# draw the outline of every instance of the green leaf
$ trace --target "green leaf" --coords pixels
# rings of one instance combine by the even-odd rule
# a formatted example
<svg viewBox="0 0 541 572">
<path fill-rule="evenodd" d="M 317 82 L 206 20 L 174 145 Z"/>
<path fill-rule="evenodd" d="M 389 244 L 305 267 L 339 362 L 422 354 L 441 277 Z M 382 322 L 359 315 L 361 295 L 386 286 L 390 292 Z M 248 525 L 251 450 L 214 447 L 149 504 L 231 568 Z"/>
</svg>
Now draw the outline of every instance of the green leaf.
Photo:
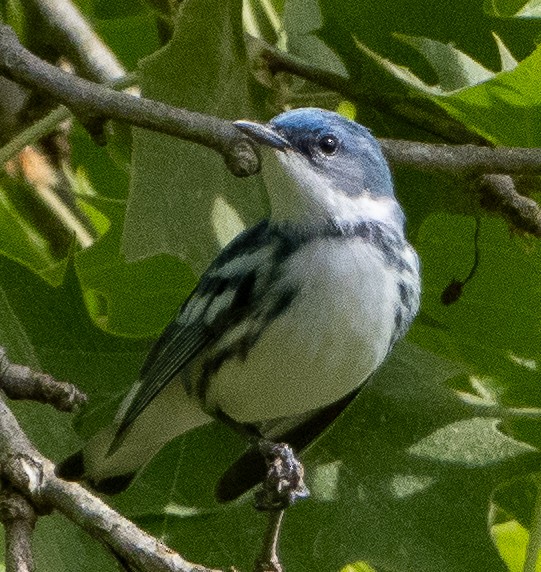
<svg viewBox="0 0 541 572">
<path fill-rule="evenodd" d="M 24 264 L 29 268 L 38 273 L 56 262 L 50 252 L 47 242 L 29 222 L 25 221 L 9 199 L 9 193 L 1 187 L 0 192 L 0 253 Z M 24 189 L 18 188 L 19 192 L 24 192 Z"/>
<path fill-rule="evenodd" d="M 416 330 L 422 337 L 415 337 L 417 342 L 445 357 L 465 364 L 470 374 L 470 390 L 474 393 L 480 391 L 502 406 L 539 407 L 541 402 L 538 379 L 538 368 L 541 361 L 541 333 L 537 327 L 540 311 L 537 301 L 541 291 L 537 277 L 541 269 L 538 245 L 526 244 L 518 238 L 510 237 L 503 223 L 481 218 L 478 243 L 479 263 L 471 279 L 464 287 L 462 296 L 456 303 L 446 306 L 441 303 L 441 293 L 454 280 L 462 280 L 470 273 L 475 257 L 475 220 L 441 215 L 427 218 L 420 231 L 417 246 L 423 261 L 424 285 L 422 313 Z M 537 446 L 541 445 L 541 435 L 539 422 L 518 419 L 506 424 L 507 429 L 513 428 L 521 438 Z"/>
<path fill-rule="evenodd" d="M 170 255 L 158 255 L 145 260 L 131 263 L 126 262 L 120 250 L 120 246 L 125 206 L 123 201 L 107 201 L 103 199 L 94 199 L 92 204 L 110 217 L 111 226 L 107 234 L 92 246 L 78 253 L 76 257 L 76 267 L 90 315 L 99 327 L 110 333 L 141 337 L 157 335 L 171 319 L 174 313 L 195 286 L 195 278 L 188 266 Z"/>
<path fill-rule="evenodd" d="M 541 2 L 538 0 L 485 0 L 484 7 L 487 14 L 503 18 L 515 17 L 524 18 L 539 18 L 541 15 Z"/>
<path fill-rule="evenodd" d="M 495 72 L 489 70 L 473 59 L 450 44 L 446 44 L 427 38 L 396 34 L 397 38 L 410 45 L 423 55 L 437 76 L 438 83 L 433 85 L 427 83 L 406 67 L 398 65 L 374 52 L 360 42 L 356 40 L 357 47 L 371 59 L 399 81 L 412 88 L 430 95 L 447 95 L 465 88 L 485 82 L 495 76 Z M 502 69 L 507 70 L 513 69 L 517 63 L 499 37 L 495 35 L 495 39 L 500 53 Z"/>
<path fill-rule="evenodd" d="M 499 524 L 492 526 L 492 533 L 497 547 L 508 568 L 509 572 L 523 572 L 524 567 L 526 549 L 529 537 L 528 531 L 515 521 L 509 521 L 504 523 Z M 541 572 L 541 562 L 539 560 L 535 569 L 537 572 Z"/>
<path fill-rule="evenodd" d="M 252 224 L 266 212 L 266 202 L 260 177 L 237 180 L 227 170 L 220 156 L 209 149 L 162 135 L 138 129 L 134 131 L 133 176 L 122 249 L 130 261 L 158 254 L 168 253 L 189 262 L 196 272 L 201 272 L 223 244 L 246 224 Z M 252 88 L 242 35 L 242 2 L 238 0 L 187 0 L 182 6 L 173 38 L 165 48 L 141 63 L 141 85 L 144 95 L 181 107 L 230 119 L 261 116 L 252 107 Z M 232 225 L 233 231 L 226 231 Z"/>
<path fill-rule="evenodd" d="M 78 173 L 86 178 L 94 192 L 100 196 L 115 199 L 124 199 L 128 196 L 129 180 L 129 173 L 124 169 L 125 165 L 119 167 L 117 163 L 112 159 L 111 154 L 106 148 L 96 146 L 86 131 L 79 124 L 75 124 L 70 133 L 70 143 L 72 151 L 72 160 Z M 115 156 L 116 156 L 118 139 L 114 136 Z M 125 131 L 125 127 L 120 131 Z"/>
<path fill-rule="evenodd" d="M 318 0 L 305 0 L 301 2 L 289 1 L 285 3 L 284 16 L 284 25 L 287 36 L 287 47 L 288 51 L 319 67 L 347 77 L 348 73 L 343 63 L 337 55 L 319 36 L 319 31 L 324 23 L 321 10 Z"/>
<path fill-rule="evenodd" d="M 375 90 L 385 89 L 385 84 L 372 83 L 369 69 L 364 65 L 355 49 L 354 38 L 373 51 L 401 65 L 406 64 L 417 75 L 425 79 L 432 77 L 424 61 L 406 46 L 396 40 L 396 34 L 429 38 L 444 44 L 452 43 L 457 50 L 470 56 L 488 69 L 499 69 L 500 57 L 492 37 L 495 32 L 519 61 L 529 54 L 541 29 L 541 23 L 522 19 L 513 21 L 492 17 L 486 13 L 482 1 L 460 0 L 450 3 L 442 3 L 437 0 L 382 0 L 378 2 L 360 3 L 355 0 L 342 0 L 339 9 L 333 0 L 320 0 L 323 23 L 320 35 L 341 57 L 351 75 L 364 85 Z"/>
<path fill-rule="evenodd" d="M 101 36 L 106 44 L 115 54 L 128 70 L 133 70 L 140 59 L 152 53 L 160 47 L 155 15 L 149 7 L 140 1 L 128 2 L 121 0 L 87 0 L 87 5 L 85 11 L 90 19 L 96 32 Z"/>
<path fill-rule="evenodd" d="M 494 143 L 501 145 L 532 147 L 541 146 L 541 136 L 538 129 L 541 95 L 532 79 L 541 73 L 541 48 L 537 48 L 531 55 L 521 62 L 513 71 L 501 73 L 489 81 L 444 98 L 436 98 L 437 103 L 452 115 Z M 513 120 L 509 121 L 510 116 Z"/>
<path fill-rule="evenodd" d="M 480 83 L 493 77 L 494 73 L 483 66 L 478 62 L 452 45 L 426 38 L 399 34 L 397 37 L 417 50 L 425 57 L 437 75 L 442 92 L 449 92 Z"/>
<path fill-rule="evenodd" d="M 363 562 L 355 562 L 357 563 L 350 564 L 344 567 L 341 571 L 342 572 L 375 572 L 373 568 L 367 564 Z"/>
<path fill-rule="evenodd" d="M 424 347 L 442 356 L 464 364 L 468 373 L 454 384 L 459 391 L 475 395 L 484 403 L 485 415 L 492 403 L 492 411 L 508 407 L 518 408 L 517 412 L 506 417 L 499 427 L 508 434 L 538 448 L 541 444 L 541 428 L 538 417 L 528 418 L 528 408 L 535 412 L 541 405 L 541 393 L 539 389 L 539 365 L 541 361 L 541 333 L 538 327 L 540 313 L 539 298 L 541 291 L 538 278 L 541 268 L 541 260 L 538 242 L 529 243 L 517 237 L 510 236 L 503 223 L 483 218 L 480 222 L 478 249 L 479 263 L 470 281 L 465 285 L 458 301 L 448 306 L 441 304 L 441 293 L 454 280 L 464 280 L 470 272 L 475 258 L 475 223 L 474 219 L 440 214 L 429 217 L 421 228 L 416 245 L 422 257 L 424 279 L 423 310 L 411 337 Z M 505 485 L 495 496 L 498 503 L 525 526 L 530 526 L 533 503 L 537 493 L 526 472 L 520 480 Z M 477 407 L 467 398 L 472 407 Z"/>
</svg>

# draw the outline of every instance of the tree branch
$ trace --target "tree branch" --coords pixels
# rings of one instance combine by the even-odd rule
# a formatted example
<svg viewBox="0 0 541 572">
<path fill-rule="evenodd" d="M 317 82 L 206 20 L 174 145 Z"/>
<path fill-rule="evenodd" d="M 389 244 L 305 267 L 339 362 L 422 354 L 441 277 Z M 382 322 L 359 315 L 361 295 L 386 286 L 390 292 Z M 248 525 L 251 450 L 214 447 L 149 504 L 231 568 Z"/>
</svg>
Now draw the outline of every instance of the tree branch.
<svg viewBox="0 0 541 572">
<path fill-rule="evenodd" d="M 252 142 L 228 121 L 199 113 L 173 107 L 160 102 L 132 96 L 126 93 L 116 92 L 108 88 L 69 74 L 47 63 L 33 55 L 21 45 L 12 29 L 8 26 L 0 24 L 0 71 L 12 79 L 22 84 L 45 93 L 67 106 L 87 126 L 113 119 L 182 138 L 211 148 L 222 154 L 229 169 L 237 176 L 247 176 L 256 173 L 259 169 L 259 159 Z"/>
<path fill-rule="evenodd" d="M 114 119 L 175 136 L 207 146 L 221 153 L 231 171 L 240 176 L 254 174 L 260 169 L 258 156 L 250 140 L 238 132 L 229 121 L 173 107 L 160 102 L 131 96 L 68 74 L 34 56 L 21 45 L 11 28 L 0 24 L 0 71 L 25 85 L 44 91 L 64 104 L 86 124 L 99 124 L 108 119 Z M 467 145 L 440 145 L 383 139 L 382 146 L 390 163 L 396 166 L 408 166 L 427 171 L 449 172 L 455 174 L 541 174 L 541 150 Z M 493 208 L 500 206 L 509 220 L 519 228 L 541 237 L 541 210 L 535 202 L 519 194 L 509 178 L 504 186 L 494 179 L 485 177 L 482 191 L 490 196 Z M 315 80 L 331 82 L 337 90 L 352 89 L 348 79 L 305 64 L 283 55 L 279 57 L 271 50 L 270 63 L 292 73 L 298 73 Z"/>
<path fill-rule="evenodd" d="M 14 416 L 1 398 L 0 400 L 0 465 L 3 477 L 29 500 L 34 506 L 57 510 L 88 533 L 118 554 L 131 567 L 149 572 L 218 572 L 189 562 L 118 514 L 99 499 L 78 484 L 66 482 L 55 476 L 53 464 L 36 450 L 21 429 Z"/>
<path fill-rule="evenodd" d="M 82 79 L 64 72 L 34 56 L 22 47 L 13 31 L 5 25 L 0 25 L 0 71 L 33 88 L 42 90 L 63 103 L 81 118 L 115 119 L 175 136 L 211 147 L 231 160 L 245 175 L 256 173 L 258 166 L 258 160 L 250 141 L 239 133 L 228 121 L 170 106 L 157 101 L 134 97 Z M 502 174 L 541 174 L 541 149 L 475 146 L 471 144 L 463 145 L 449 145 L 382 139 L 381 144 L 388 159 L 394 166 L 409 166 L 427 171 L 442 171 L 457 174 L 480 174 L 488 172 Z M 340 82 L 349 85 L 349 80 L 336 74 L 330 74 L 336 76 L 337 89 L 341 87 Z M 314 73 L 325 76 L 330 73 L 314 68 Z M 304 64 L 307 69 L 314 67 Z"/>
<path fill-rule="evenodd" d="M 52 35 L 64 49 L 81 76 L 96 82 L 101 83 L 117 79 L 126 75 L 125 70 L 114 54 L 95 32 L 75 5 L 69 0 L 28 0 L 28 2 L 46 24 Z"/>
<path fill-rule="evenodd" d="M 274 510 L 267 512 L 268 521 L 262 546 L 261 552 L 255 564 L 254 572 L 282 572 L 283 569 L 280 562 L 277 551 L 281 525 L 284 514 L 284 510 Z"/>
<path fill-rule="evenodd" d="M 0 396 L 0 475 L 9 483 L 0 502 L 0 520 L 5 524 L 8 543 L 8 558 L 13 564 L 8 572 L 32 572 L 30 538 L 35 522 L 34 506 L 41 513 L 56 509 L 119 556 L 131 568 L 148 572 L 218 572 L 189 562 L 121 516 L 92 494 L 78 484 L 64 481 L 55 475 L 53 463 L 41 455 L 23 432 L 11 411 Z M 48 375 L 31 371 L 29 368 L 8 362 L 4 349 L 0 348 L 0 388 L 15 399 L 29 399 L 50 403 L 64 411 L 69 411 L 86 397 L 71 384 L 58 382 Z"/>
<path fill-rule="evenodd" d="M 51 375 L 33 371 L 29 367 L 13 364 L 9 361 L 5 349 L 0 346 L 0 387 L 10 399 L 19 400 L 24 399 L 50 404 L 60 411 L 70 412 L 87 401 L 86 395 L 72 384 L 57 381 Z"/>
<path fill-rule="evenodd" d="M 352 101 L 366 104 L 373 108 L 402 120 L 417 128 L 442 138 L 451 143 L 467 143 L 481 145 L 486 145 L 487 141 L 482 137 L 474 133 L 451 116 L 444 110 L 426 98 L 399 94 L 392 94 L 364 88 L 360 83 L 337 73 L 322 69 L 306 62 L 301 59 L 276 48 L 257 38 L 247 35 L 247 43 L 258 68 L 264 67 L 273 75 L 279 72 L 289 73 L 310 81 L 330 90 L 341 94 Z"/>
<path fill-rule="evenodd" d="M 382 149 L 387 159 L 393 166 L 398 167 L 406 166 L 429 172 L 445 172 L 455 175 L 481 175 L 487 173 L 502 174 L 541 175 L 541 148 L 517 148 L 477 146 L 469 144 L 461 145 L 436 144 L 390 139 L 379 139 Z"/>
<path fill-rule="evenodd" d="M 34 566 L 31 545 L 31 538 L 37 518 L 34 509 L 23 496 L 7 488 L 0 497 L 0 518 L 5 530 L 5 560 L 6 572 L 33 572 Z"/>
</svg>

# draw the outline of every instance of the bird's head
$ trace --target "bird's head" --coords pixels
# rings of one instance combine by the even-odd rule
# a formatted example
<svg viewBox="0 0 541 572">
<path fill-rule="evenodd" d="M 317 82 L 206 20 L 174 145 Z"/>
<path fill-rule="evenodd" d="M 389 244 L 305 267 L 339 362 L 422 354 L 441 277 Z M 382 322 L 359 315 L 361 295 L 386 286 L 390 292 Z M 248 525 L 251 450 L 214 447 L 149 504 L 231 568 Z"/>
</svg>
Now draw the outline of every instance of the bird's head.
<svg viewBox="0 0 541 572">
<path fill-rule="evenodd" d="M 395 198 L 390 170 L 377 141 L 365 127 L 336 113 L 316 108 L 302 108 L 280 114 L 265 125 L 247 121 L 236 121 L 234 125 L 262 146 L 263 152 L 263 174 L 271 200 L 271 216 L 273 220 L 305 224 L 331 223 L 341 225 L 347 225 L 362 220 L 376 220 L 401 228 L 403 224 L 403 214 Z"/>
</svg>

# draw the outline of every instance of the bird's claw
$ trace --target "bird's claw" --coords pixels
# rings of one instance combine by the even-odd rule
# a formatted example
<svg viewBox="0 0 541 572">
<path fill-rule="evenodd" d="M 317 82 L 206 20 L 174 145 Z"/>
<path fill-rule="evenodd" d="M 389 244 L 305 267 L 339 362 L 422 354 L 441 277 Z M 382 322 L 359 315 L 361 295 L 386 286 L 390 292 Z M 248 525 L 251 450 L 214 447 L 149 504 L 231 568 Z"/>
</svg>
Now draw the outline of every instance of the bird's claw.
<svg viewBox="0 0 541 572">
<path fill-rule="evenodd" d="M 299 499 L 306 498 L 311 494 L 304 482 L 304 467 L 295 455 L 291 447 L 285 443 L 276 443 L 266 440 L 260 440 L 259 445 L 260 450 L 266 461 L 267 467 L 267 474 L 261 490 L 256 493 L 255 500 L 255 508 L 261 511 L 271 511 L 282 510 L 292 505 Z"/>
</svg>

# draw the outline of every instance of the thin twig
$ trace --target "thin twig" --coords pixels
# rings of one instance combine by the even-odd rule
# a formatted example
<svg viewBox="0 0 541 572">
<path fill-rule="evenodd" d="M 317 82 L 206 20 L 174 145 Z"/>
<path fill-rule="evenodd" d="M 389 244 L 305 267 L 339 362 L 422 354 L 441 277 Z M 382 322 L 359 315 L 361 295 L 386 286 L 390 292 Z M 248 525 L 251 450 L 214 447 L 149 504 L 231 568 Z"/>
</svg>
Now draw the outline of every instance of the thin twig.
<svg viewBox="0 0 541 572">
<path fill-rule="evenodd" d="M 15 173 L 19 172 L 30 186 L 35 194 L 44 204 L 70 235 L 74 235 L 83 248 L 90 246 L 96 238 L 96 234 L 91 226 L 76 208 L 76 206 L 62 197 L 62 185 L 66 182 L 63 175 L 56 166 L 52 164 L 48 156 L 32 146 L 27 146 L 20 153 L 16 161 L 10 170 Z"/>
<path fill-rule="evenodd" d="M 101 83 L 117 79 L 123 76 L 127 73 L 114 54 L 94 31 L 88 22 L 75 5 L 69 0 L 26 0 L 38 13 L 46 24 L 54 40 L 62 46 L 82 77 Z"/>
<path fill-rule="evenodd" d="M 22 495 L 8 488 L 2 494 L 0 498 L 0 519 L 5 529 L 5 566 L 6 572 L 33 572 L 34 568 L 31 543 L 32 535 L 37 518 L 34 509 Z"/>
<path fill-rule="evenodd" d="M 99 124 L 109 119 L 114 119 L 175 136 L 212 148 L 222 154 L 229 169 L 238 176 L 248 176 L 259 171 L 259 159 L 252 142 L 228 121 L 211 116 L 170 106 L 163 103 L 116 92 L 108 88 L 69 74 L 41 60 L 32 54 L 21 45 L 12 29 L 5 25 L 0 25 L 0 71 L 12 79 L 22 84 L 45 93 L 67 106 L 86 126 Z"/>
<path fill-rule="evenodd" d="M 485 175 L 481 178 L 480 190 L 482 194 L 481 203 L 485 209 L 503 214 L 514 227 L 529 233 L 537 237 L 541 237 L 541 209 L 537 202 L 518 193 L 513 180 L 510 176 L 491 174 Z"/>
<path fill-rule="evenodd" d="M 0 148 L 0 165 L 2 165 L 19 153 L 27 146 L 34 144 L 47 135 L 55 131 L 61 123 L 71 118 L 73 113 L 65 106 L 61 105 L 47 114 L 47 115 L 16 135 L 4 146 Z M 138 79 L 136 73 L 130 73 L 118 79 L 104 84 L 115 90 L 122 90 L 135 85 Z"/>
<path fill-rule="evenodd" d="M 71 412 L 77 407 L 85 403 L 87 398 L 81 391 L 72 384 L 58 381 L 48 374 L 33 371 L 28 367 L 11 363 L 8 358 L 5 349 L 0 346 L 0 387 L 10 399 L 19 400 L 31 400 L 52 405 L 60 411 Z"/>
<path fill-rule="evenodd" d="M 284 514 L 284 510 L 267 511 L 268 521 L 260 555 L 255 563 L 254 572 L 282 572 L 282 567 L 277 553 L 278 543 L 282 522 Z"/>
<path fill-rule="evenodd" d="M 481 175 L 486 173 L 505 174 L 537 175 L 541 174 L 541 149 L 537 148 L 493 147 L 470 145 L 472 144 L 460 145 L 436 144 L 390 139 L 379 139 L 382 149 L 388 161 L 395 167 L 401 167 L 405 166 L 428 172 L 443 172 L 459 175 Z"/>
</svg>

